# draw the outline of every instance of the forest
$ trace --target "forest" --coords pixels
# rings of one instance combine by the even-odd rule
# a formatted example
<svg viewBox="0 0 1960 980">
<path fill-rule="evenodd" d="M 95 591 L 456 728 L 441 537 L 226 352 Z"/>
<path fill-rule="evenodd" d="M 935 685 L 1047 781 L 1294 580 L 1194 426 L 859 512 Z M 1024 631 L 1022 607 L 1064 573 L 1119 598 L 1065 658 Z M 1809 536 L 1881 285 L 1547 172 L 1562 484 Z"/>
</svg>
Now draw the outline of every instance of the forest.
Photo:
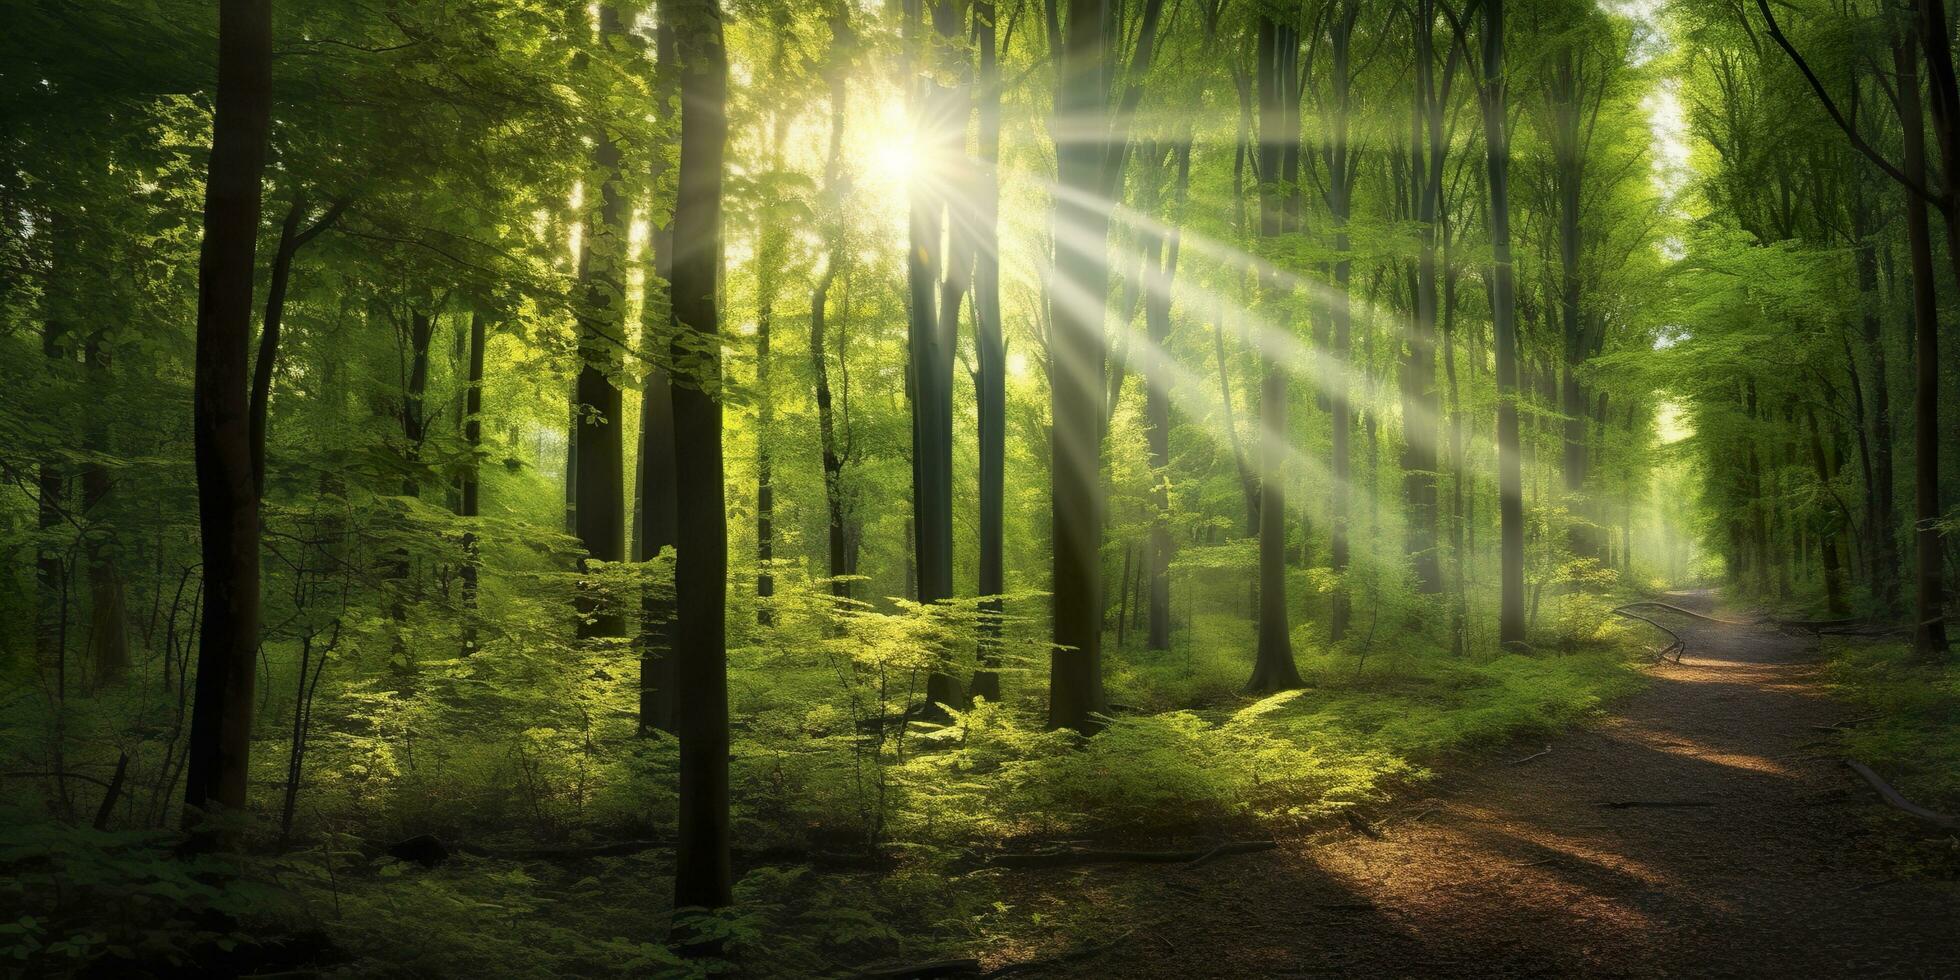
<svg viewBox="0 0 1960 980">
<path fill-rule="evenodd" d="M 39 977 L 1952 975 L 1960 963 L 1960 682 L 1947 627 L 1960 563 L 1960 33 L 1939 0 L 0 0 L 0 974 Z"/>
</svg>

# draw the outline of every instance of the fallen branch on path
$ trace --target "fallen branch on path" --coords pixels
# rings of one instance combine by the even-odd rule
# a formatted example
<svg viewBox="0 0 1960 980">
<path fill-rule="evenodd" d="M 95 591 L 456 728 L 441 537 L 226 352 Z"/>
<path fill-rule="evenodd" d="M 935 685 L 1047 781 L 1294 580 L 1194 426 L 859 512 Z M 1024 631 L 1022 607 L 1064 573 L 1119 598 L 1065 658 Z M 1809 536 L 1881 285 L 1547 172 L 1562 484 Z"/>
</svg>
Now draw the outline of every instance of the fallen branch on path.
<svg viewBox="0 0 1960 980">
<path fill-rule="evenodd" d="M 1272 850 L 1277 847 L 1276 841 L 1268 839 L 1222 843 L 1211 848 L 1200 850 L 1150 851 L 1082 848 L 1061 849 L 1021 854 L 1001 854 L 993 856 L 987 863 L 992 867 L 1010 869 L 1035 869 L 1106 863 L 1123 863 L 1202 864 L 1226 855 Z"/>
<path fill-rule="evenodd" d="M 1551 753 L 1552 749 L 1548 744 L 1542 751 L 1512 761 L 1510 764 L 1514 766 L 1524 764 Z"/>
<path fill-rule="evenodd" d="M 1605 801 L 1593 803 L 1595 807 L 1607 809 L 1652 808 L 1696 808 L 1717 806 L 1714 802 L 1688 800 L 1672 801 L 1624 800 L 1622 801 Z"/>
<path fill-rule="evenodd" d="M 973 958 L 960 958 L 912 964 L 896 967 L 861 970 L 857 975 L 864 980 L 908 980 L 956 976 L 976 976 L 980 974 L 980 962 Z"/>
<path fill-rule="evenodd" d="M 1880 719 L 1885 716 L 1879 714 L 1875 714 L 1850 719 L 1826 725 L 1813 725 L 1809 726 L 1812 730 L 1830 732 L 1838 732 L 1862 723 Z"/>
<path fill-rule="evenodd" d="M 1670 653 L 1674 654 L 1674 662 L 1678 664 L 1685 653 L 1685 642 L 1681 636 L 1671 629 L 1649 618 L 1628 611 L 1630 606 L 1641 605 L 1662 605 L 1655 603 L 1634 603 L 1612 609 L 1612 613 L 1631 619 L 1644 622 L 1668 635 L 1672 641 L 1668 646 L 1661 649 L 1656 655 L 1656 663 L 1666 660 Z"/>
<path fill-rule="evenodd" d="M 1625 604 L 1618 608 L 1623 609 L 1638 607 L 1649 607 L 1663 609 L 1705 621 L 1722 625 L 1747 627 L 1757 625 L 1753 623 L 1721 619 L 1677 606 L 1662 602 L 1647 600 L 1643 600 Z"/>
<path fill-rule="evenodd" d="M 1853 760 L 1846 760 L 1846 765 L 1868 782 L 1888 804 L 1934 825 L 1950 829 L 1960 828 L 1960 818 L 1932 811 L 1911 802 L 1864 764 Z"/>
<path fill-rule="evenodd" d="M 1350 809 L 1344 815 L 1348 823 L 1358 832 L 1372 839 L 1381 839 L 1382 835 L 1380 830 Z"/>
</svg>

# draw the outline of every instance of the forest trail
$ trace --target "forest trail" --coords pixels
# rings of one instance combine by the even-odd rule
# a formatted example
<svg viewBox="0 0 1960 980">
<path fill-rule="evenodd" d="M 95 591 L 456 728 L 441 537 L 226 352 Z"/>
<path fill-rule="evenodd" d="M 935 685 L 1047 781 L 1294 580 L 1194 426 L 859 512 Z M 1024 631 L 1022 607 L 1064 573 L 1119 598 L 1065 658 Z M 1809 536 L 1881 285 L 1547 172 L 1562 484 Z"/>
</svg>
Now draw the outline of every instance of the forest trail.
<svg viewBox="0 0 1960 980">
<path fill-rule="evenodd" d="M 1103 901 L 1128 905 L 1133 932 L 1089 956 L 1016 975 L 1097 977 L 1719 975 L 1960 976 L 1960 900 L 1949 885 L 1889 878 L 1865 819 L 1877 796 L 1816 742 L 1827 735 L 1812 728 L 1847 721 L 1853 712 L 1826 697 L 1815 679 L 1814 642 L 1762 628 L 1724 625 L 1665 614 L 1689 642 L 1684 664 L 1658 666 L 1651 686 L 1590 727 L 1553 738 L 1545 755 L 1518 763 L 1544 743 L 1524 746 L 1511 758 L 1443 777 L 1424 798 L 1399 801 L 1373 814 L 1383 834 L 1324 843 L 1283 842 L 1279 851 L 1172 870 L 1123 867 L 1046 872 L 1022 894 L 1031 901 Z M 1669 601 L 1705 612 L 1715 605 L 1711 594 L 1684 592 Z M 1629 801 L 1694 805 L 1602 807 L 1600 803 Z"/>
</svg>

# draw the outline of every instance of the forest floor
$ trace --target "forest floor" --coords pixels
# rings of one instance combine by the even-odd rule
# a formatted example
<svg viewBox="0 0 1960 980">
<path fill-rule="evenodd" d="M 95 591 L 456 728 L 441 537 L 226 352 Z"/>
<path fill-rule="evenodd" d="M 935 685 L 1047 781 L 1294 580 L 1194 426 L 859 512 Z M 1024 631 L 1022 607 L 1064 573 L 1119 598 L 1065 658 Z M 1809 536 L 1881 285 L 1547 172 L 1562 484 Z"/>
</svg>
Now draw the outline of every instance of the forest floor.
<svg viewBox="0 0 1960 980">
<path fill-rule="evenodd" d="M 1688 642 L 1684 663 L 1657 665 L 1653 683 L 1586 728 L 1544 743 L 1525 744 L 1487 766 L 1442 775 L 1423 796 L 1375 814 L 1374 833 L 1281 842 L 1277 851 L 1229 857 L 1195 867 L 1107 866 L 1025 873 L 1009 886 L 1009 900 L 1073 921 L 1051 940 L 994 951 L 986 966 L 1020 963 L 1015 976 L 1106 977 L 1667 975 L 1960 976 L 1960 896 L 1952 884 L 1890 874 L 1884 849 L 1889 835 L 1921 833 L 1909 820 L 1873 822 L 1879 798 L 1829 750 L 1827 727 L 1851 720 L 1852 709 L 1830 699 L 1821 686 L 1815 641 L 1760 627 L 1720 624 L 1667 614 Z M 1705 612 L 1717 608 L 1711 593 L 1679 593 L 1669 601 Z"/>
</svg>

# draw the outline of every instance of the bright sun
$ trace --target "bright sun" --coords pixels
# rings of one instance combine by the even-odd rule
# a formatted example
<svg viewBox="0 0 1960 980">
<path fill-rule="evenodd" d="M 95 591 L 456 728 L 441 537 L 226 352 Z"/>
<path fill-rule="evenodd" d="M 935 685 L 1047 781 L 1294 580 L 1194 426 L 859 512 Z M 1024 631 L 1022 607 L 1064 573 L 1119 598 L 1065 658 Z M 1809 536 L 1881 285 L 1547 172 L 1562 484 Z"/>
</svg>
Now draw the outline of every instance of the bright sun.
<svg viewBox="0 0 1960 980">
<path fill-rule="evenodd" d="M 881 178 L 900 185 L 906 184 L 913 176 L 919 164 L 919 154 L 910 133 L 902 130 L 879 140 L 873 147 L 871 164 L 874 170 Z"/>
</svg>

